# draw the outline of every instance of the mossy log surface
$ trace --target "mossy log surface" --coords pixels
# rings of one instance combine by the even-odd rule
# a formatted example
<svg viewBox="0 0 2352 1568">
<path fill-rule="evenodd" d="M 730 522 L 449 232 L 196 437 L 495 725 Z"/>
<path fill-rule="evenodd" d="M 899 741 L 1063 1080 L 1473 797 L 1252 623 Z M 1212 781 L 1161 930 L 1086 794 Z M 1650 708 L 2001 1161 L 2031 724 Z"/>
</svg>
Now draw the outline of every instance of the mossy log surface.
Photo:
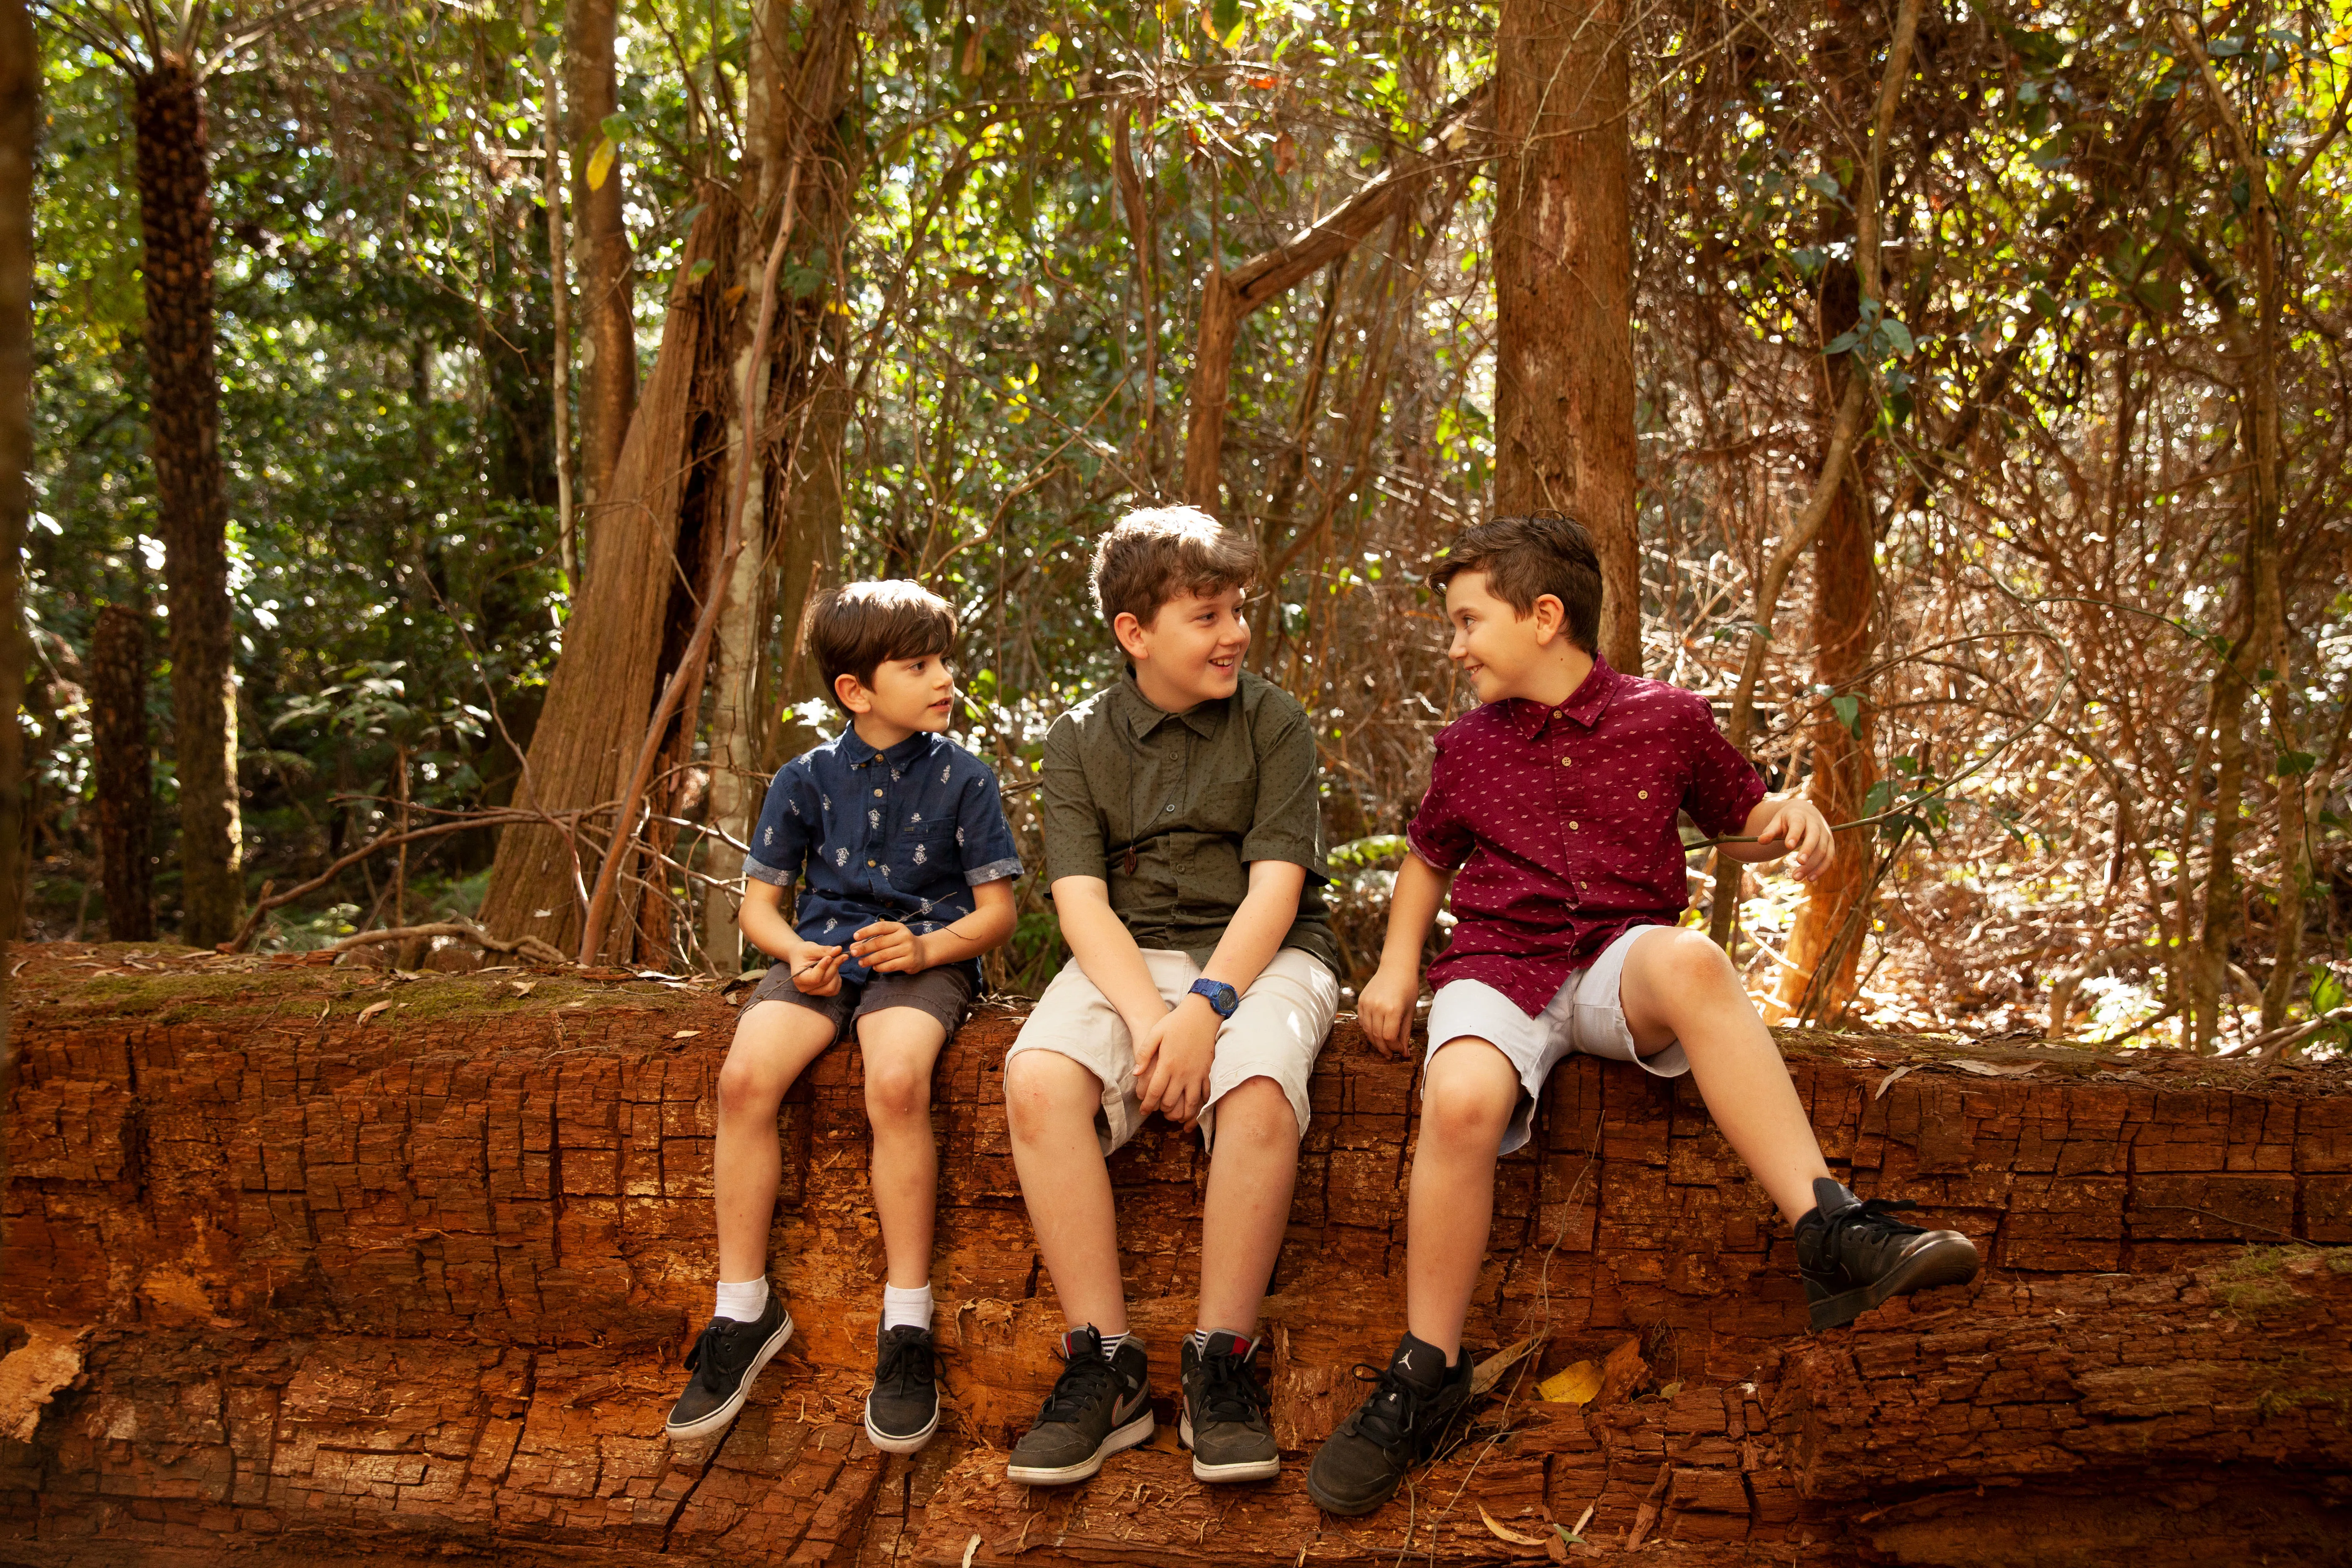
<svg viewBox="0 0 2352 1568">
<path fill-rule="evenodd" d="M 1202 1159 L 1158 1123 L 1113 1162 L 1134 1323 L 1151 1347 L 1162 1434 L 1084 1487 L 1049 1494 L 1003 1483 L 1003 1452 L 1050 1385 L 1059 1314 L 1033 1247 L 1006 1142 L 1000 1069 L 1018 1014 L 984 1009 L 943 1056 L 934 1089 L 942 1164 L 936 1283 L 949 1408 L 939 1440 L 912 1461 L 877 1455 L 858 1424 L 882 1279 L 856 1051 L 829 1052 L 783 1109 L 787 1173 L 772 1243 L 799 1331 L 727 1436 L 698 1452 L 672 1451 L 660 1436 L 683 1348 L 709 1313 L 710 1090 L 734 1019 L 728 992 L 653 979 L 507 970 L 420 977 L 133 948 L 17 949 L 4 1312 L 23 1328 L 0 1367 L 0 1562 L 32 1563 L 713 1560 L 849 1564 L 1453 1564 L 1642 1553 L 1692 1563 L 2352 1563 L 2352 1082 L 2343 1071 L 2109 1056 L 2039 1044 L 1804 1034 L 1782 1043 L 1831 1163 L 1864 1194 L 1909 1197 L 1986 1250 L 1979 1283 L 1894 1303 L 1832 1334 L 1808 1336 L 1788 1237 L 1688 1085 L 1574 1059 L 1554 1077 L 1531 1148 L 1504 1162 L 1491 1244 L 1467 1337 L 1481 1352 L 1540 1338 L 1496 1384 L 1465 1443 L 1383 1513 L 1349 1522 L 1320 1516 L 1301 1489 L 1305 1457 L 1357 1397 L 1354 1363 L 1381 1360 L 1399 1330 L 1416 1069 L 1376 1058 L 1344 1019 L 1320 1060 L 1293 1216 L 1265 1315 L 1283 1479 L 1259 1487 L 1202 1489 L 1173 1445 L 1174 1353 L 1197 1280 Z M 1543 1401 L 1538 1381 L 1583 1359 L 1609 1369 L 1585 1405 Z"/>
</svg>

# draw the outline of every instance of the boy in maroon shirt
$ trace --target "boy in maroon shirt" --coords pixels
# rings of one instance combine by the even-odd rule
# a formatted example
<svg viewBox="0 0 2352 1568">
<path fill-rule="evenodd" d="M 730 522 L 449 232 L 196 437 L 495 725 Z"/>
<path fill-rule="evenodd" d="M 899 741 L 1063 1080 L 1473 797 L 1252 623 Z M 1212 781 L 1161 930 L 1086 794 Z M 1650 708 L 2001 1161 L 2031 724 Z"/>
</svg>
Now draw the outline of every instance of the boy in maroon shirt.
<svg viewBox="0 0 2352 1568">
<path fill-rule="evenodd" d="M 1454 630 L 1449 655 L 1472 679 L 1482 705 L 1439 735 L 1430 786 L 1410 826 L 1380 968 L 1360 997 L 1360 1021 L 1375 1047 L 1393 1056 L 1404 1049 L 1418 994 L 1421 946 L 1450 885 L 1456 927 L 1434 964 L 1420 1141 L 1412 1172 L 1408 1217 L 1407 1332 L 1373 1392 L 1316 1455 L 1307 1482 L 1315 1502 L 1334 1514 L 1366 1514 L 1382 1505 L 1466 1402 L 1471 1367 L 1459 1341 L 1489 1236 L 1496 1159 L 1527 1142 L 1536 1098 L 1555 1065 L 1577 1051 L 1622 1060 L 1660 1078 L 1692 1073 L 1713 1119 L 1793 1227 L 1815 1330 L 1840 1325 L 1891 1296 L 1975 1277 L 1976 1248 L 1954 1231 L 1925 1231 L 1887 1217 L 1893 1204 L 1862 1201 L 1831 1176 L 1782 1059 L 1729 961 L 1701 931 L 1676 926 L 1688 898 L 1676 814 L 1685 810 L 1709 837 L 1743 837 L 1722 852 L 1744 862 L 1790 856 L 1793 875 L 1806 880 L 1830 865 L 1837 847 L 1820 810 L 1799 795 L 1771 796 L 1695 693 L 1617 672 L 1594 655 L 1602 591 L 1597 560 L 1584 528 L 1558 513 L 1495 520 L 1460 533 L 1433 577 Z"/>
</svg>

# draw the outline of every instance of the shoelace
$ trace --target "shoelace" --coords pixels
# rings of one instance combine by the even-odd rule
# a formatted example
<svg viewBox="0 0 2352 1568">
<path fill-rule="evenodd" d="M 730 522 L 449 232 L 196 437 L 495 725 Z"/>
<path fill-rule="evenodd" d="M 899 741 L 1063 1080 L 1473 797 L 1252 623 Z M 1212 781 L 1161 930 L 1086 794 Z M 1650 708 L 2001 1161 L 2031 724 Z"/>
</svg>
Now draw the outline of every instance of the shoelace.
<svg viewBox="0 0 2352 1568">
<path fill-rule="evenodd" d="M 1403 1447 L 1412 1431 L 1426 1394 L 1399 1376 L 1391 1367 L 1358 1363 L 1352 1371 L 1357 1381 L 1375 1383 L 1377 1386 L 1353 1418 L 1357 1430 L 1384 1449 L 1396 1450 Z"/>
<path fill-rule="evenodd" d="M 685 1361 L 685 1369 L 698 1373 L 699 1382 L 706 1391 L 715 1395 L 723 1393 L 724 1372 L 721 1364 L 734 1329 L 751 1327 L 730 1320 L 713 1318 L 702 1331 Z"/>
<path fill-rule="evenodd" d="M 940 1374 L 940 1357 L 929 1336 L 888 1335 L 877 1367 L 877 1386 L 888 1388 L 893 1394 L 907 1394 L 915 1384 L 929 1388 Z"/>
<path fill-rule="evenodd" d="M 1076 1423 L 1102 1393 L 1117 1381 L 1110 1361 L 1097 1352 L 1082 1350 L 1065 1356 L 1064 1369 L 1055 1381 L 1038 1419 L 1040 1423 Z"/>
<path fill-rule="evenodd" d="M 1198 1364 L 1202 1375 L 1201 1418 L 1218 1422 L 1248 1421 L 1269 1407 L 1269 1396 L 1252 1373 L 1256 1347 L 1253 1346 L 1249 1354 L 1228 1352 L 1203 1356 Z"/>
</svg>

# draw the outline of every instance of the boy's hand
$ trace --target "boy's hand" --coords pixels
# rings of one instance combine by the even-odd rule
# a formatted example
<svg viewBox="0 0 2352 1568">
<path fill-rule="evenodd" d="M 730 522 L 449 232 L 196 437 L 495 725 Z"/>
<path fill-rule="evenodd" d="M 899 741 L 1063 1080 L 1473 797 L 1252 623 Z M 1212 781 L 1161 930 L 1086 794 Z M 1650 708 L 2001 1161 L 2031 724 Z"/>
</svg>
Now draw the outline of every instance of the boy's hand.
<svg viewBox="0 0 2352 1568">
<path fill-rule="evenodd" d="M 1383 965 L 1365 985 L 1358 999 L 1358 1018 L 1368 1042 L 1382 1056 L 1393 1058 L 1404 1053 L 1419 994 L 1418 969 L 1395 969 Z"/>
<path fill-rule="evenodd" d="M 794 988 L 805 995 L 828 996 L 838 994 L 842 984 L 840 971 L 845 955 L 841 947 L 803 943 L 782 956 L 790 967 Z"/>
<path fill-rule="evenodd" d="M 1771 824 L 1757 836 L 1759 847 L 1780 846 L 1789 858 L 1788 872 L 1799 881 L 1811 880 L 1832 864 L 1837 852 L 1834 838 L 1822 811 L 1810 799 L 1799 798 L 1787 801 Z"/>
<path fill-rule="evenodd" d="M 885 921 L 874 923 L 857 931 L 848 952 L 875 973 L 917 973 L 929 966 L 922 937 L 913 932 L 904 923 Z"/>
<path fill-rule="evenodd" d="M 1171 1010 L 1139 1044 L 1136 1053 L 1139 1100 L 1143 1115 L 1158 1111 L 1188 1129 L 1195 1123 L 1208 1094 L 1216 1038 L 1221 1021 L 1204 998 L 1190 994 Z"/>
</svg>

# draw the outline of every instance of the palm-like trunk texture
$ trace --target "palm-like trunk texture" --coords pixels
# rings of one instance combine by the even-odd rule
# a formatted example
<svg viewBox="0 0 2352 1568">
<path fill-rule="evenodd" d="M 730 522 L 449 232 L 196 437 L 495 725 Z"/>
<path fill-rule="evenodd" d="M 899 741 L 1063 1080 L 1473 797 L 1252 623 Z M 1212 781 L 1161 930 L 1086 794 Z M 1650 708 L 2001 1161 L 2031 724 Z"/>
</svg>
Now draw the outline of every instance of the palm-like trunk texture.
<svg viewBox="0 0 2352 1568">
<path fill-rule="evenodd" d="M 142 236 L 152 458 L 157 480 L 160 529 L 165 546 L 175 756 L 180 803 L 184 942 L 204 947 L 227 940 L 237 926 L 241 902 L 241 832 L 236 768 L 237 737 L 214 321 L 213 215 L 209 194 L 206 125 L 201 86 L 186 61 L 168 54 L 134 79 L 134 131 Z"/>
</svg>

